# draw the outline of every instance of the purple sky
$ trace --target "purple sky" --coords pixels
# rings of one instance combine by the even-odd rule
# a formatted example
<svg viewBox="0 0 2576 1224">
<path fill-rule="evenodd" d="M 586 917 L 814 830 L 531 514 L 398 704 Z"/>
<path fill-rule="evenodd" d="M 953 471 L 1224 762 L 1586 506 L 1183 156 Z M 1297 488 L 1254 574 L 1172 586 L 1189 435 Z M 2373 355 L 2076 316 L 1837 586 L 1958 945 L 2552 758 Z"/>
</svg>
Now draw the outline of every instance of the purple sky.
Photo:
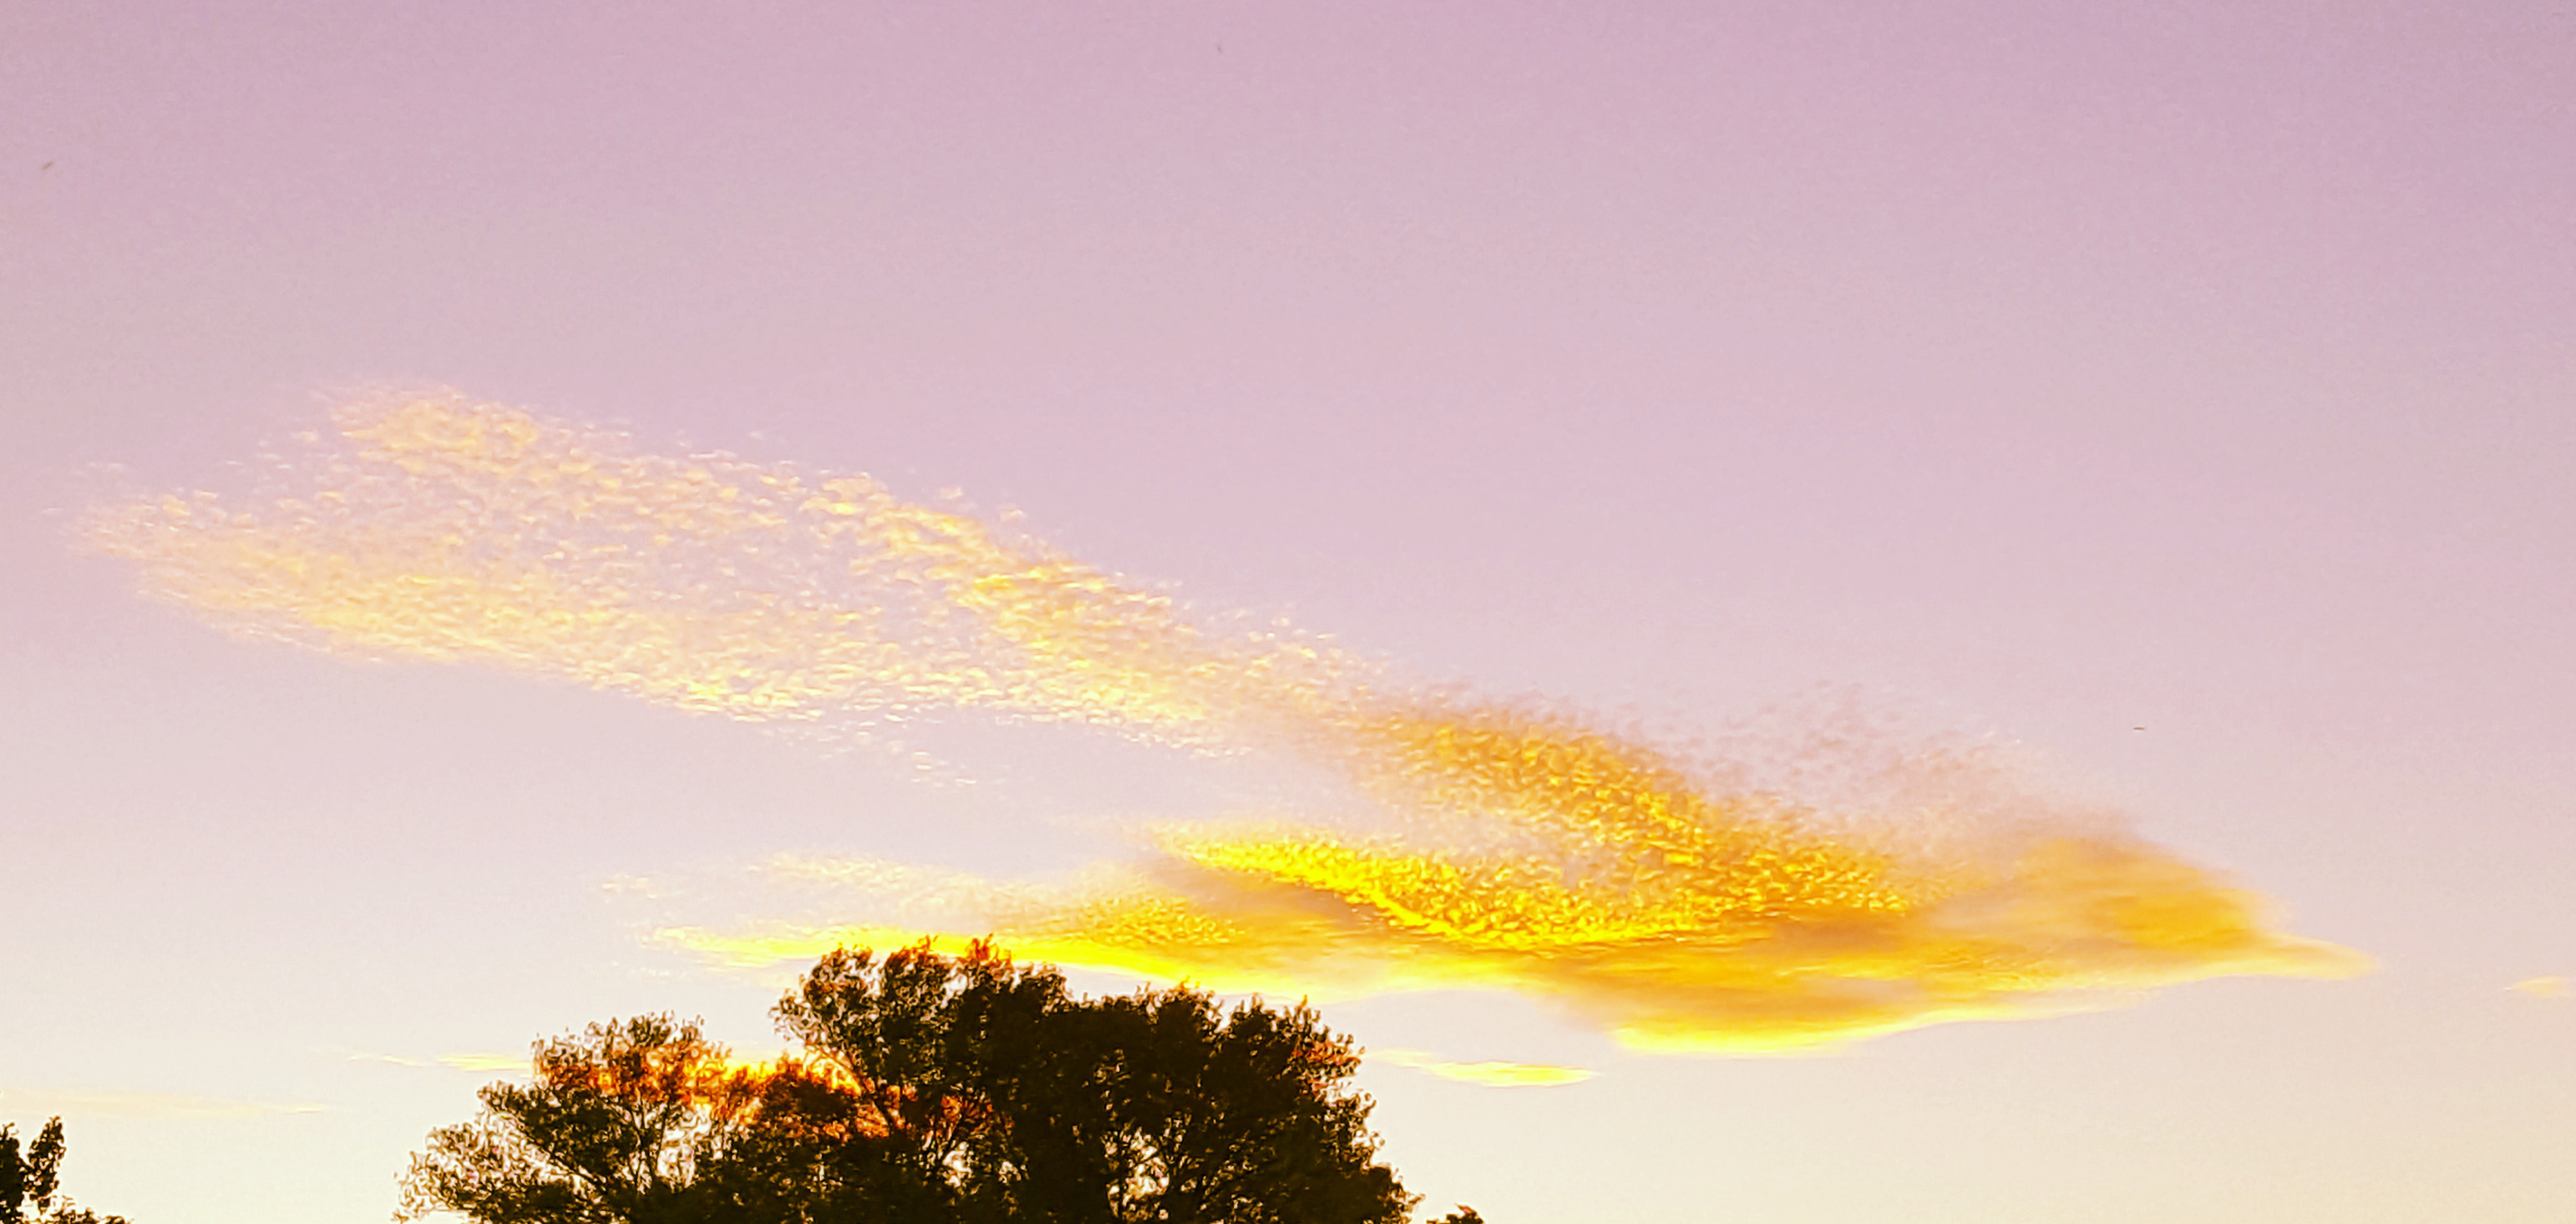
<svg viewBox="0 0 2576 1224">
<path fill-rule="evenodd" d="M 0 977 L 0 1120 L 69 1119 L 73 1192 L 142 1221 L 336 1221 L 388 1212 L 402 1159 L 488 1075 L 375 1060 L 504 1050 L 606 1015 L 675 1007 L 752 1046 L 777 985 L 644 946 L 609 880 L 718 872 L 783 851 L 880 855 L 1006 877 L 1087 862 L 1096 816 L 1188 809 L 1192 784 L 1120 755 L 1048 740 L 977 792 L 925 791 L 872 760 L 493 670 L 352 662 L 228 638 L 135 593 L 131 568 L 64 546 L 87 464 L 118 462 L 141 488 L 223 487 L 267 439 L 321 424 L 319 390 L 429 382 L 640 436 L 878 477 L 914 500 L 956 487 L 1090 561 L 1213 607 L 1276 610 L 1423 674 L 1683 724 L 1721 725 L 1829 686 L 1959 731 L 2018 741 L 2151 839 L 2272 895 L 2296 931 L 2370 953 L 2380 972 L 2351 982 L 2220 980 L 2082 1017 L 1922 1029 L 1814 1059 L 1649 1058 L 1530 1002 L 1481 994 L 1378 997 L 1327 1012 L 1368 1045 L 1595 1068 L 1584 1084 L 1503 1091 L 1371 1067 L 1388 1154 L 1413 1188 L 1504 1221 L 2560 1221 L 2576 1206 L 2576 1001 L 2505 988 L 2576 971 L 2576 618 L 2576 17 L 2563 5 L 1775 6 L 730 6 L 693 15 L 525 5 L 291 6 L 218 15 L 61 3 L 0 10 Z"/>
</svg>

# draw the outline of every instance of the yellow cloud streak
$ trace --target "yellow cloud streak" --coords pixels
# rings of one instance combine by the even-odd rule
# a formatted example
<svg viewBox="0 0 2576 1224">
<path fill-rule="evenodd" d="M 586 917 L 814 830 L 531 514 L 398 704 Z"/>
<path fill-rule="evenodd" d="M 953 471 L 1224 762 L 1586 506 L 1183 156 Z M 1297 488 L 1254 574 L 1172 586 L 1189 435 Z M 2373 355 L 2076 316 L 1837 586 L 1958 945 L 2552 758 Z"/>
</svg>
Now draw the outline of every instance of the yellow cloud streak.
<svg viewBox="0 0 2576 1224">
<path fill-rule="evenodd" d="M 1496 1061 L 1465 1063 L 1441 1060 L 1421 1051 L 1392 1049 L 1366 1052 L 1366 1060 L 1419 1070 L 1438 1077 L 1489 1087 L 1540 1087 L 1570 1084 L 1592 1078 L 1594 1072 L 1581 1068 Z"/>
<path fill-rule="evenodd" d="M 1383 901 L 1377 879 L 1315 886 L 1310 844 L 1296 845 L 1295 872 L 1276 872 L 1260 861 L 1276 843 L 1254 842 L 1251 866 L 1213 871 L 1164 859 L 1162 876 L 1106 877 L 1081 888 L 956 891 L 932 906 L 887 890 L 851 890 L 845 904 L 912 919 L 874 924 L 774 924 L 746 932 L 666 927 L 661 940 L 745 968 L 807 960 L 839 945 L 890 947 L 929 937 L 945 951 L 961 951 L 972 933 L 991 933 L 1017 955 L 1085 968 L 1196 982 L 1220 991 L 1352 996 L 1391 990 L 1492 987 L 1557 1001 L 1602 1023 L 1633 1049 L 1745 1053 L 1790 1050 L 1951 1020 L 2042 1015 L 2110 1002 L 2145 988 L 2235 973 L 2341 976 L 2362 967 L 2350 952 L 2265 930 L 2258 899 L 2147 848 L 2059 837 L 2032 844 L 1999 879 L 1927 898 L 1911 911 L 1727 912 L 1724 897 L 1683 893 L 1665 921 L 1601 921 L 1597 915 L 1624 900 L 1585 880 L 1547 882 L 1530 862 L 1416 859 L 1404 864 L 1431 878 L 1397 902 Z M 1497 922 L 1489 898 L 1531 898 Z"/>
<path fill-rule="evenodd" d="M 1932 850 L 1908 823 L 1817 812 L 1781 796 L 1727 788 L 1634 737 L 1504 704 L 1431 695 L 1294 630 L 1213 633 L 1172 603 L 975 517 L 903 503 L 872 482 L 713 455 L 652 456 L 620 437 L 442 393 L 355 403 L 266 465 L 265 485 L 235 503 L 209 493 L 136 499 L 92 517 L 91 544 L 137 563 L 147 588 L 231 630 L 348 654 L 481 662 L 728 717 L 860 735 L 943 711 L 1095 726 L 1189 751 L 1285 751 L 1339 769 L 1377 811 L 1364 830 L 1291 821 L 1161 828 L 1135 868 L 1041 889 L 844 863 L 832 880 L 861 922 L 665 932 L 665 939 L 735 964 L 808 957 L 836 944 L 997 933 L 1018 955 L 1233 989 L 1337 993 L 1451 987 L 1506 988 L 1560 1001 L 1644 1049 L 1785 1049 L 1952 1019 L 2049 1013 L 2164 984 L 2238 973 L 2334 975 L 2358 970 L 2354 954 L 2271 931 L 2258 898 L 2146 845 L 2054 821 L 2008 783 L 1984 779 L 1981 803 L 2009 818 L 1968 821 Z"/>
</svg>

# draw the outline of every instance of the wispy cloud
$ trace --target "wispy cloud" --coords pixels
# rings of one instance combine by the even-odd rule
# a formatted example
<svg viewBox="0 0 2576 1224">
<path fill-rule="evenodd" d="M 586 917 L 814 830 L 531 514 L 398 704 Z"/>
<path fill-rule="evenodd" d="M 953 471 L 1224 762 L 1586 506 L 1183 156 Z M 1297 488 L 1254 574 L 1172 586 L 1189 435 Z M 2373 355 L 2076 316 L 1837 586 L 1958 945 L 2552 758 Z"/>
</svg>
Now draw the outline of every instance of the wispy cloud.
<svg viewBox="0 0 2576 1224">
<path fill-rule="evenodd" d="M 362 1052 L 348 1055 L 354 1061 L 370 1061 L 417 1068 L 440 1068 L 477 1072 L 526 1072 L 532 1065 L 526 1054 L 473 1052 L 426 1056 L 415 1056 Z"/>
<path fill-rule="evenodd" d="M 19 1089 L 0 1089 L 0 1115 L 177 1119 L 241 1119 L 283 1114 L 325 1113 L 327 1107 L 320 1104 L 259 1102 L 167 1093 Z"/>
<path fill-rule="evenodd" d="M 2047 797 L 1986 754 L 1914 748 L 1871 734 L 1818 734 L 1798 785 L 1768 785 L 1740 758 L 1692 752 L 1540 705 L 1433 690 L 1294 627 L 1203 616 L 1055 551 L 1006 523 L 902 502 L 871 481 L 713 455 L 655 455 L 619 436 L 441 392 L 357 402 L 261 462 L 249 493 L 139 496 L 93 516 L 88 540 L 137 564 L 146 588 L 237 634 L 294 641 L 339 654 L 478 662 L 821 736 L 884 736 L 943 713 L 1096 726 L 1183 752 L 1289 755 L 1337 771 L 1355 797 L 1348 808 L 1155 828 L 1128 858 L 1052 884 L 1008 884 L 860 859 L 775 866 L 775 883 L 832 888 L 838 912 L 823 919 L 664 929 L 662 939 L 737 964 L 803 959 L 838 943 L 997 935 L 1022 956 L 1237 988 L 1298 993 L 1497 986 L 1554 1000 L 1646 1049 L 1758 1050 L 1802 1046 L 1947 1020 L 2044 1014 L 2119 1001 L 2149 988 L 2228 974 L 2344 975 L 2364 967 L 2354 953 L 2276 931 L 2260 896 Z"/>
<path fill-rule="evenodd" d="M 1587 1069 L 1560 1066 L 1497 1061 L 1461 1062 L 1442 1060 L 1422 1051 L 1398 1049 L 1368 1051 L 1366 1060 L 1420 1070 L 1439 1077 L 1490 1087 L 1540 1087 L 1570 1084 L 1591 1078 L 1594 1073 Z"/>
<path fill-rule="evenodd" d="M 2510 991 L 2533 997 L 2555 999 L 2576 996 L 2576 982 L 2565 976 L 2540 976 L 2520 980 L 2506 988 Z"/>
</svg>

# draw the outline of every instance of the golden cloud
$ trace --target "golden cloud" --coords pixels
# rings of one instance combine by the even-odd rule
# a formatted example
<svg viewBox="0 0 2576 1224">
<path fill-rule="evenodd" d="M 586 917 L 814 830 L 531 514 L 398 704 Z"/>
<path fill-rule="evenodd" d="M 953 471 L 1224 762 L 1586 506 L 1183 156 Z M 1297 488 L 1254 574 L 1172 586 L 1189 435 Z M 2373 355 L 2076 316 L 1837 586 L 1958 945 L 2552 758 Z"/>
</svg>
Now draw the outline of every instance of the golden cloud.
<svg viewBox="0 0 2576 1224">
<path fill-rule="evenodd" d="M 684 708 L 838 737 L 877 736 L 933 714 L 1083 724 L 1185 752 L 1287 754 L 1339 772 L 1362 811 L 1154 828 L 1135 860 L 1052 885 L 1007 885 L 864 860 L 781 863 L 774 874 L 837 888 L 844 919 L 728 930 L 670 927 L 662 938 L 735 964 L 804 959 L 835 945 L 992 935 L 1024 957 L 1239 989 L 1331 994 L 1456 987 L 1508 989 L 1560 1002 L 1643 1049 L 1767 1051 L 1958 1019 L 2043 1014 L 2107 1002 L 2153 987 L 2228 974 L 2346 975 L 2364 963 L 2349 951 L 2276 932 L 2259 897 L 2092 819 L 2070 817 L 2004 772 L 1942 753 L 1897 753 L 1877 770 L 1915 790 L 1839 806 L 1744 782 L 1742 773 L 1570 715 L 1440 693 L 1296 629 L 1198 617 L 996 522 L 902 502 L 865 477 L 817 475 L 717 454 L 651 455 L 623 437 L 441 392 L 363 400 L 262 463 L 260 486 L 233 500 L 203 492 L 131 499 L 92 516 L 88 541 L 137 565 L 146 588 L 231 631 L 349 655 L 479 662 Z M 1845 769 L 1890 745 L 1833 745 Z"/>
<path fill-rule="evenodd" d="M 1540 1087 L 1564 1085 L 1590 1079 L 1594 1073 L 1586 1069 L 1550 1065 L 1495 1061 L 1465 1063 L 1442 1060 L 1422 1051 L 1399 1049 L 1367 1051 L 1366 1060 L 1420 1070 L 1438 1077 L 1489 1087 Z"/>
</svg>

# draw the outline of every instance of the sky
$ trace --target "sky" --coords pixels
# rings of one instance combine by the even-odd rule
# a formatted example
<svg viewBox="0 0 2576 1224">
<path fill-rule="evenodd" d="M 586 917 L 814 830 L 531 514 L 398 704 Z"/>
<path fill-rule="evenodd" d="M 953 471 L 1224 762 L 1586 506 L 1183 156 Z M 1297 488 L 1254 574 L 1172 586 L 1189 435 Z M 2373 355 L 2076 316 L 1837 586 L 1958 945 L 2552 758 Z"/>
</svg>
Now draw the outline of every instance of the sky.
<svg viewBox="0 0 2576 1224">
<path fill-rule="evenodd" d="M 406 1157 L 537 1039 L 613 1016 L 677 1010 L 748 1053 L 776 1050 L 766 1011 L 800 963 L 839 939 L 1000 934 L 1101 992 L 1174 977 L 1319 1003 L 1362 1046 L 1384 1155 L 1434 1211 L 1465 1201 L 1497 1221 L 2560 1221 L 2576 1208 L 2576 752 L 2576 349 L 2576 15 L 2553 5 L 1643 5 L 255 6 L 226 12 L 31 2 L 0 11 L 0 1121 L 67 1120 L 73 1194 L 141 1221 L 333 1221 L 389 1214 Z"/>
</svg>

